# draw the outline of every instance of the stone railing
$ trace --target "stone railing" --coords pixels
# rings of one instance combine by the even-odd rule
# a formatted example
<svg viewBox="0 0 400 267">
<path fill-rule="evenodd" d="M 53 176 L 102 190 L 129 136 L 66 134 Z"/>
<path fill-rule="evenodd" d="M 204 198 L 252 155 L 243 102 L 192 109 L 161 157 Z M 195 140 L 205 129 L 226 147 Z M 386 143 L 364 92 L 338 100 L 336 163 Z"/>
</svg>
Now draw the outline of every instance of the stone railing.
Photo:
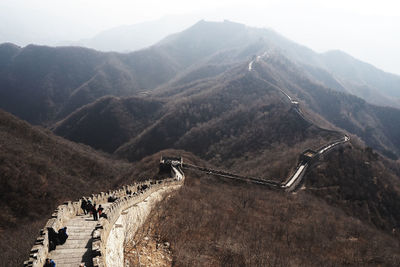
<svg viewBox="0 0 400 267">
<path fill-rule="evenodd" d="M 49 250 L 48 228 L 52 228 L 57 230 L 61 228 L 68 220 L 74 217 L 77 213 L 82 212 L 80 208 L 81 200 L 75 202 L 68 202 L 62 205 L 60 205 L 52 215 L 51 219 L 48 220 L 45 225 L 45 228 L 40 230 L 40 236 L 36 239 L 35 243 L 30 252 L 29 260 L 24 262 L 24 266 L 43 266 L 48 254 Z"/>
<path fill-rule="evenodd" d="M 103 267 L 107 265 L 106 256 L 107 254 L 106 249 L 110 233 L 115 225 L 122 212 L 139 203 L 144 201 L 155 192 L 164 188 L 176 186 L 183 184 L 182 173 L 178 172 L 180 174 L 174 178 L 156 181 L 148 181 L 146 189 L 140 192 L 135 192 L 135 194 L 128 195 L 121 198 L 116 201 L 103 212 L 108 216 L 100 218 L 92 237 L 93 242 L 92 244 L 93 266 Z"/>
<path fill-rule="evenodd" d="M 56 231 L 65 226 L 68 221 L 78 215 L 83 214 L 81 207 L 82 200 L 85 199 L 97 204 L 106 203 L 110 196 L 122 199 L 127 195 L 127 191 L 129 190 L 133 192 L 137 191 L 138 186 L 149 185 L 156 182 L 150 181 L 146 181 L 144 182 L 136 183 L 132 185 L 124 186 L 120 189 L 107 192 L 102 192 L 98 194 L 94 194 L 89 197 L 85 197 L 73 202 L 69 201 L 59 206 L 54 212 L 51 217 L 46 223 L 44 229 L 40 229 L 40 234 L 30 252 L 29 258 L 30 259 L 24 262 L 24 266 L 42 267 L 49 253 L 49 249 L 48 228 L 52 228 Z M 114 211 L 109 211 L 111 218 Z"/>
</svg>

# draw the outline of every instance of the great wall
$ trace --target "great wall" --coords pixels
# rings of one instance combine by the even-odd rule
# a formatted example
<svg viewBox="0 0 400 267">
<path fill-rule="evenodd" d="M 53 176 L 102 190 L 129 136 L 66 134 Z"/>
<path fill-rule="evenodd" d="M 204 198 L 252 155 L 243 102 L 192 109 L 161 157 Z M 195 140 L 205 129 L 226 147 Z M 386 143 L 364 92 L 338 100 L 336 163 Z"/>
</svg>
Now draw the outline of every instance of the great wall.
<svg viewBox="0 0 400 267">
<path fill-rule="evenodd" d="M 60 266 L 79 266 L 80 263 L 84 263 L 88 266 L 123 266 L 123 247 L 125 242 L 134 235 L 136 231 L 144 222 L 157 202 L 162 200 L 164 196 L 182 186 L 185 178 L 181 168 L 182 162 L 175 160 L 164 164 L 170 167 L 171 178 L 160 180 L 151 180 L 122 187 L 117 190 L 95 194 L 89 197 L 84 197 L 74 202 L 67 202 L 57 208 L 45 225 L 30 252 L 29 259 L 24 262 L 24 266 L 42 267 L 47 258 L 51 258 Z M 49 251 L 49 227 L 58 230 L 66 226 L 69 235 L 65 244 L 57 246 L 55 250 Z M 94 221 L 90 215 L 85 215 L 81 207 L 81 203 L 84 199 L 104 206 L 104 217 L 100 217 L 98 221 Z M 110 197 L 117 198 L 115 202 L 108 202 Z"/>
<path fill-rule="evenodd" d="M 183 169 L 199 171 L 218 177 L 266 186 L 269 188 L 289 192 L 294 191 L 300 184 L 308 168 L 318 161 L 322 156 L 340 145 L 347 143 L 350 139 L 348 135 L 343 135 L 343 137 L 327 144 L 314 151 L 309 149 L 301 153 L 297 166 L 287 179 L 280 183 L 272 180 L 243 176 L 220 170 L 211 169 L 182 162 L 182 158 L 162 158 L 160 162 L 160 171 L 169 172 L 171 177 L 163 180 L 150 180 L 125 186 L 117 190 L 95 194 L 89 197 L 83 197 L 77 201 L 64 203 L 57 208 L 45 225 L 30 252 L 29 259 L 24 262 L 25 267 L 42 267 L 48 257 L 56 261 L 57 266 L 78 266 L 83 262 L 87 267 L 91 266 L 100 267 L 124 266 L 124 244 L 133 238 L 137 230 L 143 225 L 154 206 L 168 194 L 179 189 L 184 184 L 185 178 Z M 57 246 L 55 250 L 49 251 L 49 229 L 52 228 L 57 231 L 67 225 L 69 236 L 65 244 Z M 90 215 L 85 215 L 81 207 L 82 200 L 89 200 L 94 203 L 103 205 L 105 216 L 96 221 L 92 220 Z M 278 87 L 274 86 L 286 96 L 293 108 L 303 120 L 310 124 L 314 124 L 305 117 L 299 108 L 299 103 Z M 268 52 L 249 63 L 248 70 L 252 72 L 254 63 L 259 61 L 263 57 L 268 57 Z M 112 202 L 108 201 L 110 197 L 115 197 L 116 201 Z M 338 132 L 317 127 L 324 131 Z"/>
</svg>

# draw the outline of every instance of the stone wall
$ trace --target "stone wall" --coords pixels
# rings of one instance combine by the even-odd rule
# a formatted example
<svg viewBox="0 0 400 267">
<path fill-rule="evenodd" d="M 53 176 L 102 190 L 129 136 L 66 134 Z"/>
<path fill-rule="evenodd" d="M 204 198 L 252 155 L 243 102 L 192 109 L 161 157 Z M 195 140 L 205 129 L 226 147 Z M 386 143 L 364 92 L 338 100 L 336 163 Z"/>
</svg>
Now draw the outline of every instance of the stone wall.
<svg viewBox="0 0 400 267">
<path fill-rule="evenodd" d="M 46 223 L 44 229 L 40 229 L 40 234 L 30 252 L 29 259 L 24 262 L 24 266 L 42 267 L 49 253 L 49 247 L 48 232 L 47 228 L 52 228 L 57 231 L 61 228 L 65 226 L 67 222 L 75 216 L 83 214 L 81 207 L 82 200 L 85 199 L 97 204 L 106 203 L 110 196 L 114 196 L 121 200 L 129 199 L 127 196 L 127 190 L 134 192 L 136 192 L 138 186 L 146 185 L 150 188 L 143 194 L 138 195 L 137 201 L 141 201 L 157 188 L 164 186 L 164 183 L 159 183 L 149 180 L 144 182 L 138 183 L 131 185 L 125 186 L 120 189 L 107 192 L 102 192 L 98 194 L 94 194 L 89 197 L 85 197 L 73 202 L 69 201 L 57 207 L 51 217 Z M 111 220 L 107 221 L 108 225 L 114 224 L 117 217 L 119 216 L 120 208 L 125 205 L 125 201 L 119 201 L 113 205 L 112 205 L 110 210 L 104 211 Z M 97 227 L 102 227 L 102 225 L 98 225 Z"/>
<path fill-rule="evenodd" d="M 126 195 L 119 199 L 105 210 L 108 218 L 100 218 L 99 223 L 96 227 L 92 237 L 93 241 L 92 245 L 93 265 L 98 267 L 113 266 L 123 266 L 123 249 L 125 242 L 133 237 L 139 227 L 143 224 L 153 208 L 158 201 L 162 200 L 163 196 L 170 191 L 178 189 L 184 183 L 184 175 L 180 167 L 172 167 L 171 179 L 155 181 L 150 181 L 146 190 L 130 195 Z"/>
</svg>

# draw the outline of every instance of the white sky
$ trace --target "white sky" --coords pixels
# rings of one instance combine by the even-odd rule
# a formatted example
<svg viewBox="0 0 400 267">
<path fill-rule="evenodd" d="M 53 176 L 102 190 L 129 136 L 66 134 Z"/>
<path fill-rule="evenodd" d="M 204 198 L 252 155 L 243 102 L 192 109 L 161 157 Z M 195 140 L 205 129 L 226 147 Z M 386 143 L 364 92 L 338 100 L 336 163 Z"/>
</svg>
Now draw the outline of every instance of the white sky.
<svg viewBox="0 0 400 267">
<path fill-rule="evenodd" d="M 7 0 L 0 0 L 0 42 L 8 41 L 23 45 L 30 43 L 48 44 L 53 45 L 62 41 L 73 41 L 90 37 L 103 30 L 125 24 L 134 24 L 151 20 L 155 20 L 167 15 L 191 15 L 209 20 L 218 20 L 227 19 L 253 26 L 272 28 L 285 36 L 318 52 L 334 49 L 340 49 L 360 59 L 370 63 L 386 71 L 400 74 L 400 1 L 390 0 L 381 0 L 377 1 L 367 0 L 306 0 L 302 1 L 286 0 L 142 0 Z"/>
</svg>

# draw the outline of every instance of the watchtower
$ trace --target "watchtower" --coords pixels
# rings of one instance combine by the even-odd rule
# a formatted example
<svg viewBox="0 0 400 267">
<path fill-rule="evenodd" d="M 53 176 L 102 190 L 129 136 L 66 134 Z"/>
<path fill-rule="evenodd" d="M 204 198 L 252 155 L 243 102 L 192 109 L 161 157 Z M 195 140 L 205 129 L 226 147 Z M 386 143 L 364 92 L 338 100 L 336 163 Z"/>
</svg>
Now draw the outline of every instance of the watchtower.
<svg viewBox="0 0 400 267">
<path fill-rule="evenodd" d="M 303 163 L 307 163 L 311 161 L 317 153 L 314 151 L 310 149 L 308 149 L 304 151 L 300 156 L 300 161 Z"/>
<path fill-rule="evenodd" d="M 182 169 L 183 161 L 182 157 L 181 157 L 162 156 L 161 155 L 159 169 L 159 173 L 171 173 L 172 169 L 172 166 Z"/>
</svg>

